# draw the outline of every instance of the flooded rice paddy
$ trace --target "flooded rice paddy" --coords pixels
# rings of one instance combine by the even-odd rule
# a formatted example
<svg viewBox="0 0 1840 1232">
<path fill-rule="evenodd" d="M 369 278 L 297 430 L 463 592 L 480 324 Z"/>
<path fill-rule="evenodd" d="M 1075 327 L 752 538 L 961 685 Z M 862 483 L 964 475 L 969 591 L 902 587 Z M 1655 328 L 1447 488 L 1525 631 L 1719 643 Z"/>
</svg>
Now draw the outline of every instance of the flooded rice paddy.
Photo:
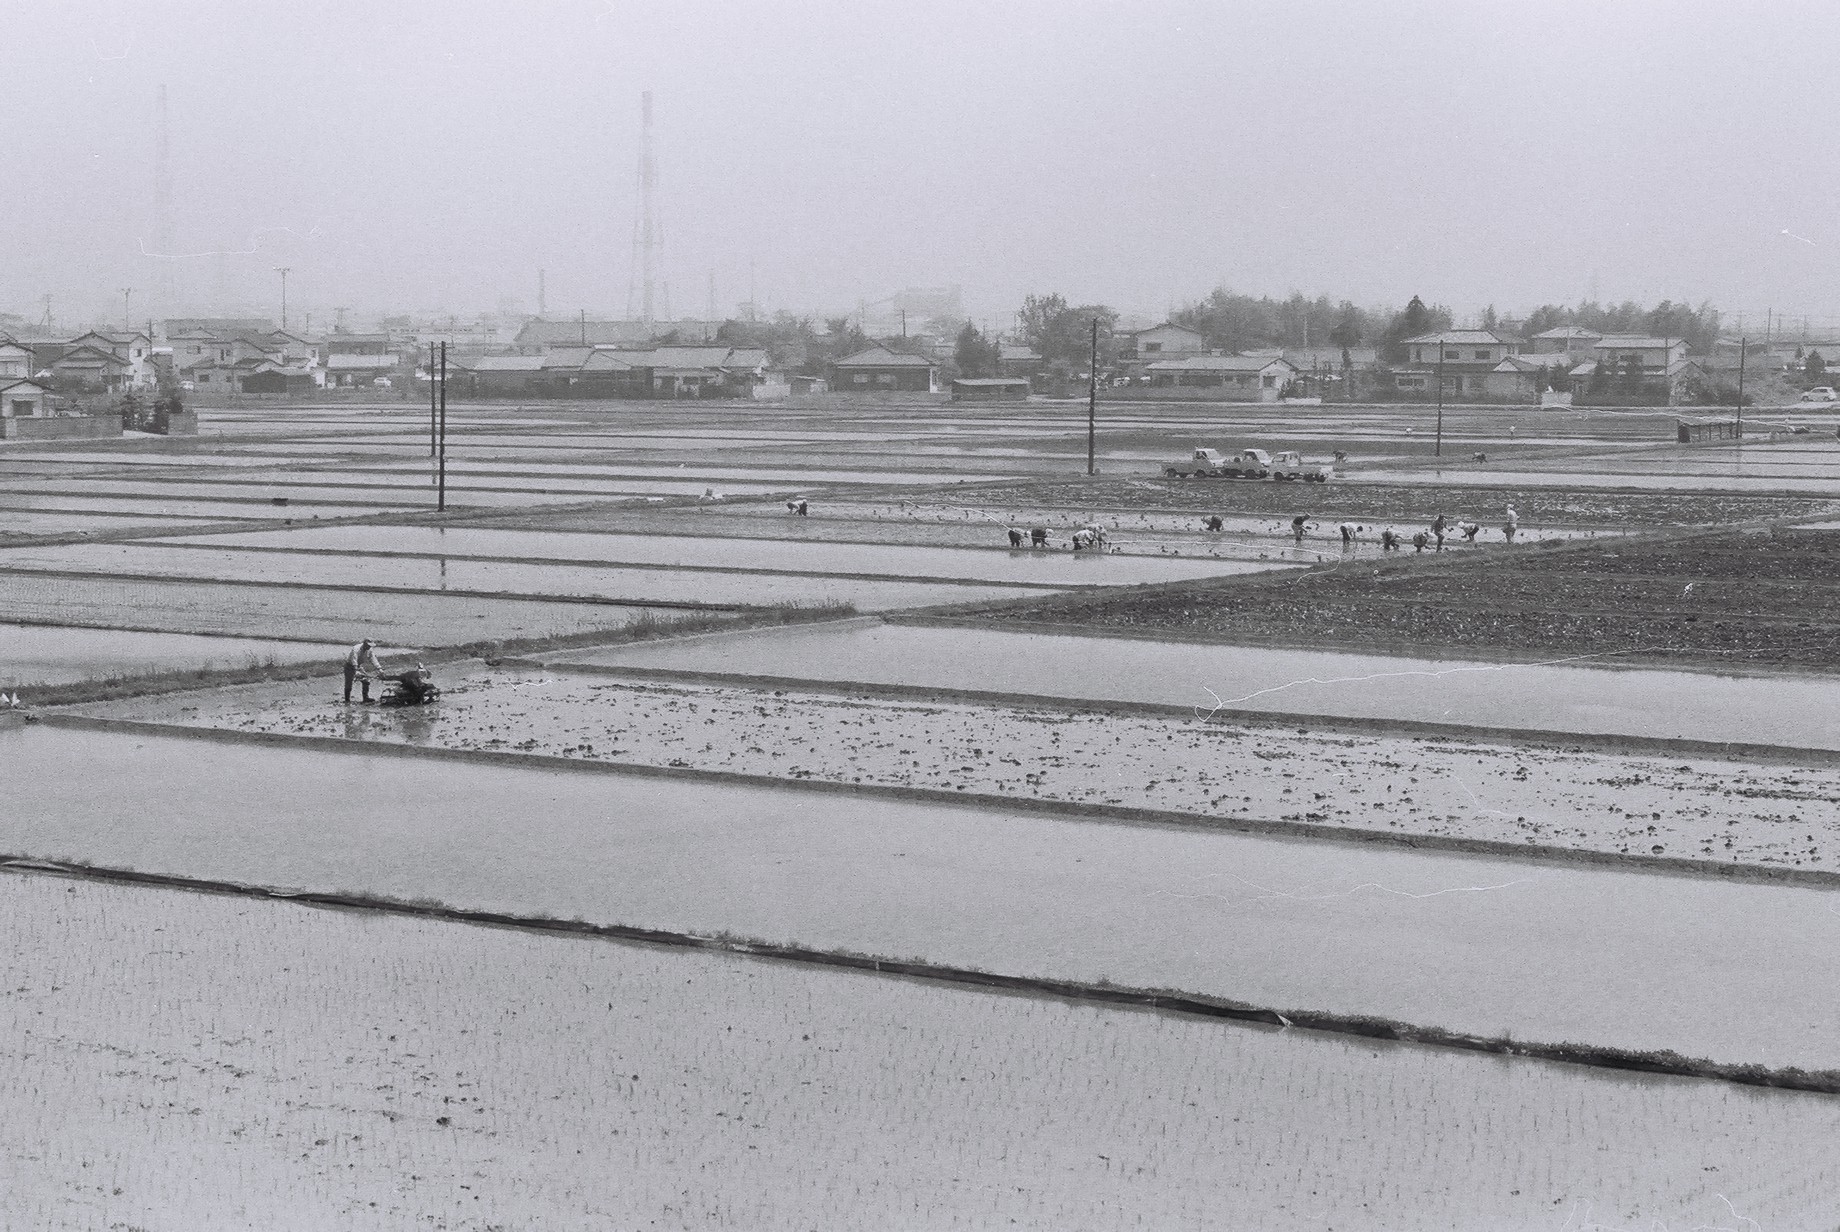
<svg viewBox="0 0 1840 1232">
<path fill-rule="evenodd" d="M 0 823 L 0 851 L 224 880 L 440 900 L 469 907 L 746 936 L 1024 974 L 1186 989 L 1265 1005 L 1379 1015 L 1463 1031 L 1818 1068 L 1840 1065 L 1839 912 L 1832 892 L 1161 829 L 1088 823 L 937 804 L 862 801 L 843 795 L 211 743 L 179 737 L 39 728 L 0 731 L 0 758 L 35 788 Z"/>
<path fill-rule="evenodd" d="M 22 686 L 60 685 L 83 681 L 210 668 L 238 668 L 324 659 L 331 663 L 343 655 L 346 646 L 289 641 L 0 623 L 0 691 L 12 692 Z"/>
<path fill-rule="evenodd" d="M 1827 869 L 1840 857 L 1840 765 L 1757 764 L 1737 759 L 1685 758 L 1675 749 L 1619 753 L 1517 739 L 1510 743 L 1301 730 L 1291 725 L 1100 711 L 1077 705 L 997 705 L 782 688 L 770 690 L 473 664 L 440 667 L 441 705 L 418 716 L 334 707 L 326 680 L 259 684 L 83 706 L 89 715 L 224 730 L 699 770 L 709 772 L 1158 810 L 1201 818 L 1309 824 L 1326 841 L 1349 829 L 1732 864 Z"/>
<path fill-rule="evenodd" d="M 15 950 L 1 1012 L 0 1090 L 26 1093 L 0 1122 L 0 1222 L 14 1228 L 331 1227 L 377 1232 L 421 1224 L 457 1229 L 637 1227 L 682 1210 L 681 1224 L 776 1229 L 1018 1226 L 1123 1230 L 1233 1224 L 1276 1232 L 1585 1227 L 1733 1227 L 1818 1226 L 1839 1183 L 1840 1102 L 1810 1095 L 1500 1058 L 1020 997 L 745 958 L 13 873 L 0 888 Z"/>
<path fill-rule="evenodd" d="M 747 570 L 764 570 L 1055 585 L 1113 586 L 1235 574 L 1270 568 L 1269 563 L 1006 548 L 960 548 L 678 535 L 555 532 L 468 527 L 381 526 L 336 526 L 169 539 L 165 542 L 234 548 L 275 547 L 314 551 L 400 553 L 456 559 L 491 558 Z"/>
<path fill-rule="evenodd" d="M 641 621 L 674 619 L 671 611 L 607 603 L 577 603 L 528 598 L 468 596 L 370 590 L 247 585 L 206 581 L 148 580 L 102 575 L 82 577 L 0 573 L 0 620 L 35 622 L 69 627 L 242 636 L 335 643 L 345 646 L 365 634 L 399 645 L 442 646 L 497 640 L 543 638 L 622 628 Z M 102 671 L 101 661 L 89 670 Z"/>
<path fill-rule="evenodd" d="M 0 560 L 4 570 L 40 570 L 150 578 L 181 578 L 351 590 L 456 592 L 617 602 L 762 606 L 793 604 L 849 603 L 862 610 L 884 610 L 1020 597 L 1036 592 L 1021 587 L 969 582 L 912 582 L 801 574 L 708 572 L 627 566 L 561 565 L 461 558 L 393 557 L 371 558 L 344 555 L 165 546 L 149 541 L 10 548 Z"/>
<path fill-rule="evenodd" d="M 755 632 L 678 644 L 639 645 L 560 653 L 548 661 L 828 681 L 836 681 L 1194 707 L 1198 713 L 1243 711 L 1670 739 L 1840 750 L 1840 714 L 1831 680 L 1583 666 L 1590 658 L 1613 663 L 1614 652 L 1604 647 L 1570 661 L 1524 664 L 1427 659 L 904 624 L 854 623 Z"/>
</svg>

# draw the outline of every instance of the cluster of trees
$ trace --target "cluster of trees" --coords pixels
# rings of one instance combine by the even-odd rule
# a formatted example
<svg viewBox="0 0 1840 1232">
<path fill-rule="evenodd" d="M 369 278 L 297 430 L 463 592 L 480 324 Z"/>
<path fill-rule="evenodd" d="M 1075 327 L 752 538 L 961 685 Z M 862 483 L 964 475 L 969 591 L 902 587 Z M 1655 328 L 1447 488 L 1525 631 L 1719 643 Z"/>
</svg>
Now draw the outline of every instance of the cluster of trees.
<svg viewBox="0 0 1840 1232">
<path fill-rule="evenodd" d="M 1529 314 L 1523 327 L 1526 338 L 1562 326 L 1577 326 L 1605 334 L 1628 334 L 1685 339 L 1690 351 L 1697 354 L 1709 354 L 1719 334 L 1720 313 L 1707 302 L 1696 308 L 1664 300 L 1647 309 L 1633 300 L 1610 306 L 1587 301 L 1574 307 L 1546 304 Z"/>
<path fill-rule="evenodd" d="M 1406 360 L 1405 339 L 1453 327 L 1452 310 L 1414 296 L 1403 308 L 1366 307 L 1320 294 L 1313 299 L 1296 292 L 1284 299 L 1240 294 L 1222 286 L 1202 299 L 1177 308 L 1168 319 L 1201 334 L 1210 348 L 1229 353 L 1276 347 L 1375 347 L 1383 361 L 1397 363 Z M 1683 338 L 1694 353 L 1708 353 L 1718 335 L 1720 315 L 1709 303 L 1695 307 L 1666 300 L 1649 308 L 1629 300 L 1620 304 L 1542 305 L 1516 327 L 1525 338 L 1559 326 L 1580 326 L 1606 334 L 1637 334 Z M 1027 295 L 1016 315 L 1014 336 L 1040 354 L 1048 367 L 1066 373 L 1084 371 L 1088 365 L 1093 320 L 1099 321 L 1100 368 L 1116 362 L 1118 311 L 1104 304 L 1073 304 L 1061 293 Z M 797 373 L 821 374 L 829 363 L 874 344 L 848 316 L 817 320 L 784 312 L 762 320 L 724 322 L 716 338 L 729 345 L 764 348 L 778 365 Z M 998 374 L 1000 350 L 997 337 L 968 322 L 928 322 L 928 329 L 955 334 L 953 365 L 961 375 L 979 377 Z M 1482 328 L 1501 328 L 1493 305 L 1483 314 Z"/>
<path fill-rule="evenodd" d="M 874 342 L 847 315 L 825 319 L 822 330 L 813 318 L 781 311 L 771 317 L 748 321 L 731 319 L 718 326 L 716 340 L 728 346 L 765 349 L 775 366 L 804 375 L 821 375 L 829 363 L 868 348 Z"/>
<path fill-rule="evenodd" d="M 162 369 L 156 397 L 149 403 L 144 401 L 132 389 L 123 393 L 117 406 L 124 431 L 138 431 L 167 434 L 172 417 L 181 413 L 184 409 L 178 382 L 169 369 Z"/>
<path fill-rule="evenodd" d="M 1297 292 L 1284 300 L 1240 294 L 1222 286 L 1200 301 L 1181 307 L 1170 315 L 1171 322 L 1199 332 L 1216 349 L 1235 352 L 1274 347 L 1334 346 L 1355 347 L 1369 344 L 1390 330 L 1394 315 L 1357 306 L 1349 300 L 1333 301 L 1325 295 L 1310 299 Z M 1449 312 L 1440 309 L 1445 321 Z"/>
</svg>

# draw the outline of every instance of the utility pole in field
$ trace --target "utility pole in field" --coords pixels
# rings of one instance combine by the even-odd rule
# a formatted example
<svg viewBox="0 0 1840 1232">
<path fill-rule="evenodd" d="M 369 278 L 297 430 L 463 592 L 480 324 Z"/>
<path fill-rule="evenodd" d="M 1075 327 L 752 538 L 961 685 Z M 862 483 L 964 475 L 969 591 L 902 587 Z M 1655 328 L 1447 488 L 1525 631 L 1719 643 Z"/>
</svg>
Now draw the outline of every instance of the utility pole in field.
<svg viewBox="0 0 1840 1232">
<path fill-rule="evenodd" d="M 1746 362 L 1748 347 L 1746 338 L 1741 337 L 1740 344 L 1740 365 L 1738 377 L 1736 404 L 1736 417 L 1735 434 L 1738 440 L 1742 440 L 1742 418 L 1744 403 L 1744 389 Z"/>
<path fill-rule="evenodd" d="M 1096 413 L 1098 320 L 1095 316 L 1091 322 L 1091 338 L 1089 360 L 1089 385 L 1087 443 L 1087 475 L 1096 475 Z"/>
<path fill-rule="evenodd" d="M 291 267 L 273 267 L 280 276 L 281 304 L 281 328 L 285 331 L 287 327 L 287 277 Z"/>
<path fill-rule="evenodd" d="M 445 511 L 445 481 L 446 427 L 447 343 L 443 341 L 440 345 L 440 384 L 439 391 L 437 475 L 437 511 Z"/>
<path fill-rule="evenodd" d="M 430 394 L 430 428 L 429 443 L 431 460 L 436 456 L 438 445 L 438 416 L 437 347 L 435 343 L 430 343 L 428 371 Z"/>
<path fill-rule="evenodd" d="M 1444 370 L 1445 348 L 1443 337 L 1440 333 L 1438 341 L 1438 361 L 1436 371 L 1437 392 L 1436 397 L 1436 415 L 1434 441 L 1434 457 L 1441 457 L 1441 439 L 1444 390 Z"/>
</svg>

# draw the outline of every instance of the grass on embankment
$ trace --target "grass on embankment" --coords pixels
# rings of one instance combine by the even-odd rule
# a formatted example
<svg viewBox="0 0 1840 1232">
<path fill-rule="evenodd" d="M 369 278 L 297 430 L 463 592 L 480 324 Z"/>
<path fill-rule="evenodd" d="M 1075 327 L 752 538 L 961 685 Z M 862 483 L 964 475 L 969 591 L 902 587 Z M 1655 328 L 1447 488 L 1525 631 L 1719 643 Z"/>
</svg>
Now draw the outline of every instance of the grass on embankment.
<svg viewBox="0 0 1840 1232">
<path fill-rule="evenodd" d="M 470 659 L 494 659 L 594 646 L 609 646 L 716 631 L 740 630 L 843 619 L 856 615 L 853 604 L 829 602 L 817 604 L 783 604 L 735 611 L 693 612 L 662 618 L 649 611 L 622 627 L 530 638 L 486 640 L 420 651 L 419 658 L 430 666 Z M 282 665 L 268 658 L 235 666 L 208 666 L 139 674 L 123 674 L 66 684 L 20 688 L 21 700 L 29 707 L 47 707 L 116 700 L 211 687 L 239 685 L 265 681 L 284 682 L 305 680 L 337 672 L 338 661 L 308 661 Z"/>
</svg>

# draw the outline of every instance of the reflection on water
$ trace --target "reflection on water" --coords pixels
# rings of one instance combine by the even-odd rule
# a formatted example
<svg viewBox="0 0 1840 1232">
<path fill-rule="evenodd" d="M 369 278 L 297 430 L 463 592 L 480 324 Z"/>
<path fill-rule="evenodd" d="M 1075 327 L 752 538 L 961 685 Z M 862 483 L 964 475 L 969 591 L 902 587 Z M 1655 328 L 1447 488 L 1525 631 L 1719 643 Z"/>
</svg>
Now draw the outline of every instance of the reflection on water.
<svg viewBox="0 0 1840 1232">
<path fill-rule="evenodd" d="M 1571 659 L 1543 664 L 1510 664 L 954 628 L 860 624 L 763 631 L 677 646 L 661 643 L 553 655 L 548 662 L 633 666 L 1191 706 L 1199 713 L 1221 710 L 1400 720 L 1475 726 L 1840 749 L 1840 708 L 1834 705 L 1836 683 L 1826 679 L 1747 676 L 1589 665 L 1615 662 L 1614 647 L 1596 647 Z"/>
<path fill-rule="evenodd" d="M 233 668 L 336 658 L 341 648 L 326 644 L 244 638 L 29 625 L 0 624 L 0 689 L 57 684 L 209 667 Z M 0 599 L 13 589 L 35 586 L 39 580 L 0 577 Z"/>
<path fill-rule="evenodd" d="M 1840 1065 L 1840 981 L 1808 976 L 1831 971 L 1840 922 L 1824 891 L 1188 830 L 1106 825 L 994 810 L 803 791 L 333 751 L 229 745 L 180 737 L 28 727 L 0 732 L 0 763 L 34 786 L 31 808 L 0 811 L 0 850 L 260 884 L 339 889 L 694 932 L 717 931 L 1016 973 L 1187 989 L 1269 1005 L 1370 1013 L 1483 1033 L 1643 1048 L 1672 1047 L 1687 1055 L 1820 1067 Z"/>
<path fill-rule="evenodd" d="M 775 570 L 1001 582 L 1121 585 L 1226 575 L 1270 568 L 1274 562 L 1216 559 L 1198 555 L 1144 556 L 1066 552 L 1066 528 L 1055 529 L 1058 550 L 1009 553 L 1004 524 L 975 521 L 964 526 L 965 547 L 948 547 L 734 538 L 400 526 L 338 526 L 201 537 L 173 537 L 169 542 L 206 544 L 228 548 L 263 547 L 452 555 L 456 559 L 492 557 L 520 560 L 542 559 L 632 565 Z M 790 531 L 801 523 L 786 519 Z"/>
</svg>

